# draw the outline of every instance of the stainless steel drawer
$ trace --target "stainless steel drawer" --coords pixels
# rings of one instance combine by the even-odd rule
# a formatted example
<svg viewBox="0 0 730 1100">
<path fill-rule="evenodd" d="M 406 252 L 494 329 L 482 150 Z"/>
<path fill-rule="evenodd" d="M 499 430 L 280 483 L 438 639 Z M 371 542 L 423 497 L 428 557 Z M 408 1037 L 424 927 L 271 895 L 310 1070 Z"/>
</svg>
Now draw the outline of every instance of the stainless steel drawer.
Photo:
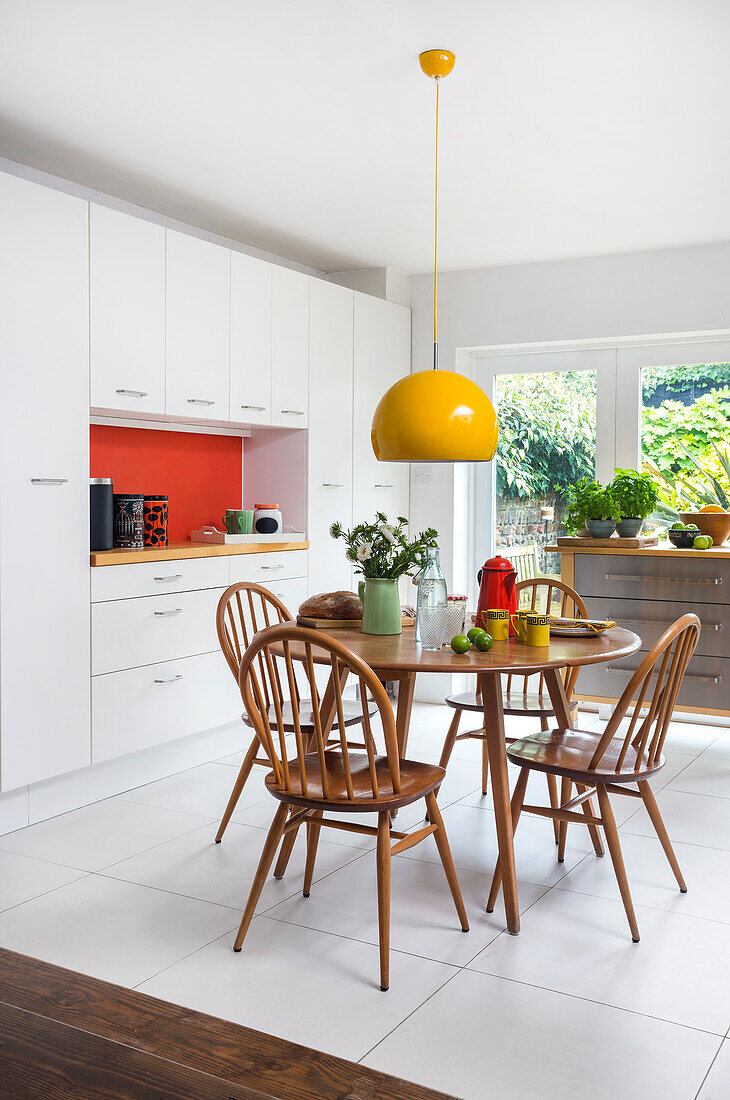
<svg viewBox="0 0 730 1100">
<path fill-rule="evenodd" d="M 698 655 L 695 653 L 688 667 L 678 699 L 678 707 L 687 706 L 713 710 L 730 710 L 730 659 Z M 595 696 L 609 698 L 617 698 L 628 684 L 632 673 L 646 656 L 646 652 L 638 652 L 620 661 L 587 666 L 581 669 L 577 683 L 576 694 L 580 696 Z"/>
<path fill-rule="evenodd" d="M 721 604 L 695 603 L 690 604 L 674 601 L 644 600 L 601 597 L 586 597 L 589 614 L 597 618 L 609 618 L 639 635 L 642 640 L 642 648 L 647 651 L 656 641 L 664 630 L 682 615 L 690 611 L 698 615 L 703 626 L 696 653 L 703 656 L 730 657 L 730 608 Z"/>
<path fill-rule="evenodd" d="M 643 557 L 639 554 L 575 554 L 575 588 L 583 597 L 604 596 L 633 599 L 730 604 L 730 559 L 705 558 L 700 550 L 691 557 L 676 555 Z"/>
</svg>

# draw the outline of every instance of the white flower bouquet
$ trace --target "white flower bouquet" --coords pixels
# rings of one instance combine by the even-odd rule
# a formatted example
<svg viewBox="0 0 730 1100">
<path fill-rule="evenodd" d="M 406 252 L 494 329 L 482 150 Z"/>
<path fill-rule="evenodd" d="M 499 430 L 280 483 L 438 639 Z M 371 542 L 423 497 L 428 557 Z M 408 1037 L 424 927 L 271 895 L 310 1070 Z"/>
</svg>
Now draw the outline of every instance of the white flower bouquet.
<svg viewBox="0 0 730 1100">
<path fill-rule="evenodd" d="M 359 524 L 349 531 L 344 529 L 340 523 L 332 523 L 329 534 L 335 539 L 343 538 L 346 544 L 346 557 L 365 578 L 376 579 L 398 579 L 401 575 L 413 574 L 422 568 L 426 548 L 437 546 L 438 532 L 431 527 L 409 542 L 405 530 L 409 521 L 400 515 L 395 524 L 389 523 L 385 514 L 377 512 L 375 522 Z"/>
</svg>

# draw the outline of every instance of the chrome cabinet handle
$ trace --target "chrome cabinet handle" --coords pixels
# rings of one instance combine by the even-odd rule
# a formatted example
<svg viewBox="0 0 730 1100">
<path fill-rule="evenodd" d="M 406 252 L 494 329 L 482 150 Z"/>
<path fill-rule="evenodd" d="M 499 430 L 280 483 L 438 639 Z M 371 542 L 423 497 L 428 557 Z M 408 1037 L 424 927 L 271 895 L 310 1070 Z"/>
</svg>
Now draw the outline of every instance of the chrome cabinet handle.
<svg viewBox="0 0 730 1100">
<path fill-rule="evenodd" d="M 704 682 L 718 684 L 722 682 L 722 675 L 712 676 L 707 676 L 700 674 L 685 672 L 684 679 L 693 679 L 700 682 Z M 606 671 L 612 673 L 618 673 L 626 675 L 633 675 L 635 670 L 629 669 L 622 669 L 615 666 L 607 665 Z"/>
<path fill-rule="evenodd" d="M 281 564 L 277 564 L 273 565 L 263 565 L 260 567 L 262 571 L 275 571 L 280 570 L 286 568 Z"/>
<path fill-rule="evenodd" d="M 611 619 L 621 624 L 626 623 L 642 626 L 653 626 L 663 628 L 672 625 L 672 621 L 644 620 L 619 616 L 609 613 L 604 616 L 605 619 Z M 702 622 L 702 629 L 718 632 L 722 631 L 724 627 L 722 623 L 716 623 Z"/>
<path fill-rule="evenodd" d="M 640 575 L 627 574 L 605 573 L 605 580 L 627 580 L 639 582 L 656 581 L 666 581 L 672 583 L 704 583 L 709 584 L 720 585 L 724 582 L 722 577 L 707 578 L 701 577 L 652 577 Z"/>
<path fill-rule="evenodd" d="M 158 617 L 164 617 L 176 615 L 183 613 L 183 609 L 179 608 L 167 610 L 158 611 L 154 611 L 154 615 Z"/>
<path fill-rule="evenodd" d="M 153 683 L 160 684 L 167 684 L 182 680 L 183 676 L 179 674 L 168 678 L 156 678 Z"/>
<path fill-rule="evenodd" d="M 69 478 L 31 478 L 30 480 L 32 484 L 47 485 L 60 485 L 68 483 Z"/>
<path fill-rule="evenodd" d="M 187 399 L 187 403 L 192 405 L 205 406 L 211 406 L 217 403 L 213 400 L 201 399 Z"/>
<path fill-rule="evenodd" d="M 333 487 L 335 488 L 344 487 L 344 483 L 322 483 L 322 487 Z"/>
<path fill-rule="evenodd" d="M 139 398 L 143 398 L 149 396 L 148 392 L 144 391 L 135 390 L 131 389 L 120 388 L 115 391 L 118 395 L 131 396 Z"/>
<path fill-rule="evenodd" d="M 374 487 L 377 488 L 391 488 L 395 486 L 391 483 L 374 483 Z"/>
<path fill-rule="evenodd" d="M 165 582 L 174 581 L 178 580 L 183 579 L 183 574 L 174 574 L 176 575 L 157 576 L 153 578 L 156 582 Z"/>
<path fill-rule="evenodd" d="M 304 416 L 304 411 L 300 410 L 288 409 L 282 409 L 279 411 L 283 414 L 300 416 Z"/>
<path fill-rule="evenodd" d="M 241 409 L 255 411 L 265 411 L 266 406 L 251 405 L 243 404 L 239 406 Z"/>
</svg>

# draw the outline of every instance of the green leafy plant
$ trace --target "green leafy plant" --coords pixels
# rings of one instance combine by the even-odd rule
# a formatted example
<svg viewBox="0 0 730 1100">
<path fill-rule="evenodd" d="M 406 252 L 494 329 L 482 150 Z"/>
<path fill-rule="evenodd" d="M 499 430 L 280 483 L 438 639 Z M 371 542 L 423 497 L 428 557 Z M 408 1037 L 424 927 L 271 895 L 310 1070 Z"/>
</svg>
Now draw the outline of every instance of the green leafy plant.
<svg viewBox="0 0 730 1100">
<path fill-rule="evenodd" d="M 565 524 L 568 531 L 575 533 L 583 528 L 586 520 L 600 520 L 621 519 L 621 513 L 614 498 L 611 486 L 603 486 L 594 479 L 585 476 L 575 484 L 563 488 L 555 486 L 555 491 L 564 493 L 570 503 L 565 518 Z"/>
<path fill-rule="evenodd" d="M 615 468 L 615 476 L 609 486 L 617 512 L 623 517 L 627 517 L 643 520 L 653 512 L 659 500 L 659 491 L 655 480 L 650 472 L 640 473 L 636 470 Z"/>
<path fill-rule="evenodd" d="M 412 540 L 407 539 L 405 529 L 409 520 L 399 515 L 396 524 L 389 523 L 385 514 L 378 511 L 374 522 L 357 524 L 352 530 L 346 530 L 338 521 L 330 526 L 330 536 L 335 539 L 342 538 L 346 544 L 346 557 L 365 578 L 396 579 L 404 575 L 411 575 L 423 567 L 426 548 L 437 546 L 438 532 L 433 528 L 428 528 Z"/>
</svg>

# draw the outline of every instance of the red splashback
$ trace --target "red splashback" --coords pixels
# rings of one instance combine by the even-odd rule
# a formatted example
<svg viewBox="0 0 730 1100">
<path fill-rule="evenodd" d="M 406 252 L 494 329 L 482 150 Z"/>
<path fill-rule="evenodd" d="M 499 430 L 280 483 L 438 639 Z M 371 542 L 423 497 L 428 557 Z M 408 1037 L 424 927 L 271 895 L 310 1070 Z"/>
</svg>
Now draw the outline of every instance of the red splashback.
<svg viewBox="0 0 730 1100">
<path fill-rule="evenodd" d="M 139 492 L 147 494 L 166 494 L 169 498 L 169 540 L 174 541 L 189 539 L 191 530 L 213 523 L 220 528 L 222 515 L 226 508 L 240 508 L 242 504 L 242 439 L 238 437 L 100 425 L 92 425 L 90 429 L 91 477 L 113 477 L 115 492 Z"/>
</svg>

